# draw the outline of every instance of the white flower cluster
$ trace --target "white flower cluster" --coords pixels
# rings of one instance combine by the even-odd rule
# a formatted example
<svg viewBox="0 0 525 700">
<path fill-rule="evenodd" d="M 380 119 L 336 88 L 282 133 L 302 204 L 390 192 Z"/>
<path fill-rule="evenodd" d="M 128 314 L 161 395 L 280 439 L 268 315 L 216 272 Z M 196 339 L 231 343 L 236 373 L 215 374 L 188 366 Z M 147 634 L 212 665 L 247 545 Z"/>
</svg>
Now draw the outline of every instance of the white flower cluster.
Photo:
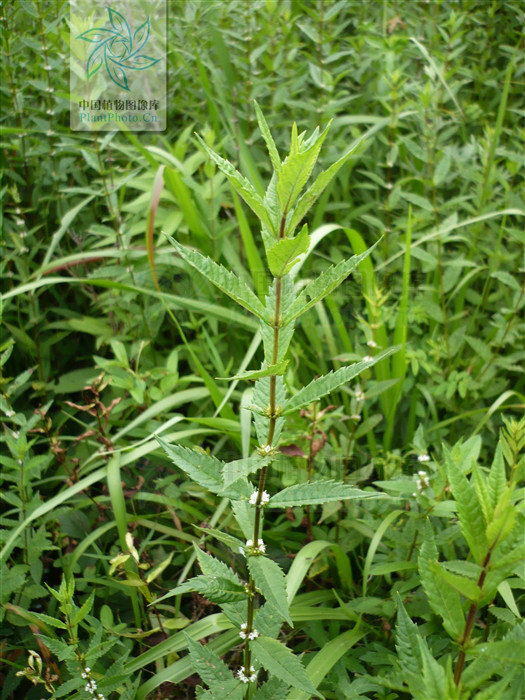
<svg viewBox="0 0 525 700">
<path fill-rule="evenodd" d="M 247 633 L 246 631 L 247 629 L 247 623 L 243 623 L 241 626 L 241 631 L 239 632 L 239 636 L 244 640 L 246 639 L 251 640 L 255 640 L 259 635 L 259 633 L 255 628 L 251 631 Z"/>
<path fill-rule="evenodd" d="M 89 667 L 85 667 L 85 672 L 82 672 L 81 677 L 88 680 L 84 690 L 93 696 L 95 700 L 105 700 L 105 698 L 102 694 L 97 691 L 97 685 L 95 679 L 91 678 L 90 673 L 91 669 Z"/>
<path fill-rule="evenodd" d="M 356 401 L 361 402 L 365 400 L 365 394 L 362 389 L 360 385 L 358 384 L 355 389 L 355 397 Z"/>
<path fill-rule="evenodd" d="M 376 342 L 372 339 L 368 341 L 366 343 L 369 348 L 377 348 L 378 346 Z"/>
<path fill-rule="evenodd" d="M 237 677 L 241 682 L 246 683 L 255 681 L 257 677 L 257 672 L 256 674 L 255 669 L 252 665 L 250 668 L 250 674 L 248 677 L 245 673 L 245 669 L 242 665 L 237 672 Z"/>
<path fill-rule="evenodd" d="M 246 547 L 253 550 L 255 554 L 256 553 L 264 553 L 266 550 L 266 546 L 263 541 L 263 540 L 259 538 L 256 546 L 254 546 L 253 540 L 249 539 L 246 542 Z"/>
<path fill-rule="evenodd" d="M 363 359 L 362 361 L 366 362 L 370 362 L 374 360 L 373 356 L 369 355 L 366 355 Z"/>
<path fill-rule="evenodd" d="M 417 459 L 418 459 L 419 462 L 426 462 L 430 461 L 430 456 L 427 454 L 420 454 Z"/>
<path fill-rule="evenodd" d="M 261 505 L 265 505 L 269 502 L 270 498 L 269 494 L 265 491 L 264 490 L 261 496 Z M 257 489 L 251 495 L 249 499 L 250 506 L 251 505 L 255 505 L 257 501 L 258 493 Z"/>
<path fill-rule="evenodd" d="M 427 472 L 423 470 L 418 470 L 416 480 L 416 486 L 419 493 L 425 488 L 429 488 L 430 484 L 429 479 Z M 412 495 L 415 497 L 417 494 L 415 491 Z"/>
</svg>

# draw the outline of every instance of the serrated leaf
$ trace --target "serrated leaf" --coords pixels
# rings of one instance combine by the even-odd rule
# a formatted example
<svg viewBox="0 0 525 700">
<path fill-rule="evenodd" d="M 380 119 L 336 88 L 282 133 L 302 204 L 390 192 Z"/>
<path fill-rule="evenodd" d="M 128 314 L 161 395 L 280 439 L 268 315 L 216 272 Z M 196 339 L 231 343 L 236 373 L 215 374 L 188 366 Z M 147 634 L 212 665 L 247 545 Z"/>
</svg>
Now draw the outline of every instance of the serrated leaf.
<svg viewBox="0 0 525 700">
<path fill-rule="evenodd" d="M 350 486 L 341 482 L 337 482 L 330 480 L 298 484 L 286 488 L 271 497 L 269 504 L 272 507 L 290 507 L 321 504 L 328 502 L 355 499 L 360 499 L 381 498 L 386 496 L 381 493 L 364 491 Z"/>
<path fill-rule="evenodd" d="M 274 277 L 282 277 L 287 274 L 296 262 L 298 262 L 299 256 L 307 251 L 309 247 L 309 238 L 307 225 L 305 224 L 298 235 L 294 238 L 284 238 L 276 242 L 267 252 L 268 265 L 270 270 Z"/>
<path fill-rule="evenodd" d="M 288 695 L 289 684 L 274 677 L 262 685 L 257 691 L 251 700 L 286 700 Z"/>
<path fill-rule="evenodd" d="M 485 531 L 485 525 L 481 507 L 474 488 L 465 475 L 461 467 L 452 457 L 448 449 L 444 446 L 444 455 L 448 478 L 456 504 L 462 532 L 477 563 L 482 564 L 488 549 Z"/>
<path fill-rule="evenodd" d="M 502 443 L 500 439 L 496 448 L 493 461 L 490 470 L 487 481 L 487 488 L 493 508 L 495 508 L 500 498 L 504 492 L 507 486 L 505 467 L 503 456 Z"/>
<path fill-rule="evenodd" d="M 198 141 L 219 168 L 226 176 L 236 191 L 266 227 L 270 231 L 275 235 L 275 228 L 263 201 L 256 191 L 252 184 L 242 175 L 237 171 L 231 163 L 220 156 L 207 146 L 200 136 L 196 135 Z"/>
<path fill-rule="evenodd" d="M 451 696 L 448 692 L 445 670 L 432 655 L 425 640 L 419 636 L 418 642 L 420 650 L 423 668 L 423 679 L 425 690 L 424 698 L 439 698 L 443 700 L 451 700 Z"/>
<path fill-rule="evenodd" d="M 169 235 L 165 234 L 169 241 L 185 261 L 193 267 L 204 276 L 207 280 L 213 284 L 239 304 L 258 317 L 262 319 L 265 317 L 265 312 L 264 307 L 259 299 L 251 289 L 247 286 L 245 282 L 238 277 L 232 272 L 195 250 L 182 246 Z"/>
<path fill-rule="evenodd" d="M 470 601 L 477 602 L 481 599 L 481 589 L 477 586 L 475 582 L 468 578 L 450 572 L 436 561 L 431 561 L 429 564 L 430 571 L 437 577 L 446 583 Z"/>
<path fill-rule="evenodd" d="M 241 380 L 255 380 L 263 377 L 272 376 L 280 376 L 284 375 L 287 366 L 290 360 L 283 360 L 275 364 L 266 366 L 259 370 L 246 371 L 234 376 L 226 378 L 221 377 L 216 379 L 228 381 Z"/>
<path fill-rule="evenodd" d="M 235 482 L 239 479 L 255 472 L 267 465 L 271 460 L 267 457 L 255 456 L 230 462 L 224 465 L 222 472 L 225 490 L 230 484 Z"/>
<path fill-rule="evenodd" d="M 67 626 L 64 622 L 44 613 L 39 613 L 31 611 L 31 615 L 32 615 L 43 622 L 53 627 L 61 629 L 67 629 Z"/>
<path fill-rule="evenodd" d="M 430 567 L 431 562 L 438 560 L 438 552 L 433 535 L 431 526 L 428 521 L 425 525 L 423 542 L 419 552 L 418 565 L 421 582 L 430 604 L 435 613 L 441 617 L 445 628 L 449 634 L 456 642 L 462 638 L 465 623 L 463 611 L 459 594 L 447 586 L 440 585 L 436 580 L 435 576 Z"/>
<path fill-rule="evenodd" d="M 248 568 L 252 576 L 256 586 L 260 591 L 264 597 L 279 613 L 286 622 L 292 627 L 294 626 L 289 613 L 287 597 L 286 585 L 284 573 L 277 563 L 267 557 L 259 556 L 249 556 L 247 559 Z"/>
<path fill-rule="evenodd" d="M 182 584 L 176 587 L 160 598 L 155 601 L 157 603 L 172 596 L 184 594 L 190 592 L 198 592 L 212 602 L 219 604 L 246 600 L 246 593 L 243 585 L 239 583 L 234 583 L 229 577 L 200 575 L 190 579 Z"/>
<path fill-rule="evenodd" d="M 159 437 L 155 435 L 157 441 L 165 451 L 168 457 L 193 480 L 197 483 L 213 493 L 219 493 L 223 488 L 222 477 L 221 472 L 223 463 L 214 457 L 179 445 L 171 445 L 167 443 Z"/>
<path fill-rule="evenodd" d="M 72 625 L 77 625 L 88 615 L 92 608 L 94 601 L 95 592 L 93 591 L 78 611 L 74 617 L 72 621 Z"/>
<path fill-rule="evenodd" d="M 194 542 L 194 550 L 201 569 L 204 574 L 210 577 L 216 576 L 230 579 L 233 583 L 240 584 L 240 581 L 236 573 L 225 563 L 202 550 Z"/>
<path fill-rule="evenodd" d="M 285 405 L 283 414 L 288 414 L 298 409 L 311 404 L 349 381 L 361 373 L 400 349 L 401 346 L 394 346 L 370 359 L 371 360 L 364 360 L 349 366 L 340 368 L 314 380 L 297 392 Z"/>
<path fill-rule="evenodd" d="M 311 186 L 302 196 L 298 201 L 294 212 L 288 224 L 289 230 L 294 231 L 318 198 L 326 188 L 338 171 L 363 142 L 363 138 L 359 138 L 343 156 L 324 171 L 319 174 Z"/>
<path fill-rule="evenodd" d="M 472 480 L 479 503 L 480 503 L 484 519 L 486 524 L 490 523 L 493 515 L 493 509 L 487 485 L 485 476 L 476 462 L 473 462 L 472 469 Z"/>
<path fill-rule="evenodd" d="M 190 655 L 195 667 L 201 678 L 208 686 L 214 687 L 216 683 L 223 683 L 229 681 L 236 681 L 232 673 L 224 662 L 220 658 L 217 654 L 211 651 L 209 647 L 193 640 L 187 633 L 184 633 Z"/>
<path fill-rule="evenodd" d="M 288 323 L 301 315 L 323 299 L 340 285 L 352 272 L 360 263 L 364 259 L 368 257 L 380 241 L 379 240 L 363 253 L 342 261 L 336 265 L 330 267 L 313 280 L 309 282 L 291 305 L 284 307 L 284 323 Z"/>
<path fill-rule="evenodd" d="M 282 617 L 275 607 L 268 602 L 258 608 L 255 613 L 254 626 L 262 636 L 277 638 L 279 634 L 282 624 Z"/>
<path fill-rule="evenodd" d="M 199 696 L 199 700 L 243 700 L 245 696 L 245 686 L 240 681 L 234 680 L 233 681 L 229 680 L 221 683 L 215 683 L 210 690 L 206 691 Z"/>
<path fill-rule="evenodd" d="M 76 677 L 68 680 L 61 684 L 54 692 L 52 698 L 59 698 L 71 693 L 81 687 L 86 685 L 86 681 L 80 677 Z"/>
<path fill-rule="evenodd" d="M 48 647 L 51 652 L 57 657 L 59 661 L 69 660 L 72 661 L 76 659 L 76 656 L 74 647 L 66 643 L 56 639 L 51 638 L 42 634 L 38 634 L 38 638 L 42 641 L 44 645 Z"/>
<path fill-rule="evenodd" d="M 298 143 L 296 125 L 292 130 L 292 141 L 290 153 L 282 163 L 278 174 L 277 191 L 282 212 L 289 212 L 310 176 L 319 154 L 323 142 L 326 137 L 330 123 L 308 148 L 301 150 Z M 292 227 L 288 225 L 288 231 L 294 231 Z"/>
<path fill-rule="evenodd" d="M 419 641 L 421 638 L 418 628 L 409 617 L 398 593 L 396 593 L 397 606 L 398 610 L 397 615 L 397 620 L 395 632 L 396 644 L 396 648 L 400 665 L 406 680 L 410 687 L 412 694 L 421 696 L 423 693 L 423 684 L 421 676 L 423 665 L 421 654 L 421 650 Z"/>
<path fill-rule="evenodd" d="M 236 553 L 240 553 L 240 549 L 244 550 L 244 543 L 240 540 L 228 534 L 216 529 L 212 528 L 204 528 L 194 525 L 195 528 L 200 531 L 207 536 L 212 536 L 227 545 L 230 549 Z"/>
<path fill-rule="evenodd" d="M 268 637 L 261 636 L 252 643 L 252 648 L 256 658 L 270 674 L 272 674 L 281 680 L 298 689 L 317 697 L 323 698 L 322 694 L 314 688 L 302 664 L 289 648 L 282 644 L 278 641 Z"/>
<path fill-rule="evenodd" d="M 257 102 L 254 99 L 254 105 L 257 118 L 262 137 L 265 141 L 270 157 L 274 170 L 278 175 L 281 165 L 281 161 L 274 141 L 264 116 Z"/>
</svg>

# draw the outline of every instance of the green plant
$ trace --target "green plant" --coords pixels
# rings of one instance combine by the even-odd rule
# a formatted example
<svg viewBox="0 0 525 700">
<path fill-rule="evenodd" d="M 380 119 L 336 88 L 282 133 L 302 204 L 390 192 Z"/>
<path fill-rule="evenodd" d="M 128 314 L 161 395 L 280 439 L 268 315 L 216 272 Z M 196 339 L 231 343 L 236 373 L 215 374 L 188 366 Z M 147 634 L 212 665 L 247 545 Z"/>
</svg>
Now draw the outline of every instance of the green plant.
<svg viewBox="0 0 525 700">
<path fill-rule="evenodd" d="M 297 319 L 339 286 L 374 248 L 331 267 L 303 287 L 294 280 L 293 268 L 310 248 L 307 223 L 294 235 L 309 210 L 337 172 L 356 150 L 356 144 L 328 169 L 319 173 L 310 188 L 303 190 L 314 168 L 328 129 L 316 129 L 308 139 L 293 125 L 289 155 L 282 162 L 263 115 L 255 103 L 260 130 L 268 149 L 274 173 L 263 198 L 258 195 L 253 185 L 230 164 L 199 139 L 202 146 L 259 219 L 268 267 L 273 280 L 263 303 L 241 279 L 196 251 L 184 247 L 170 237 L 171 243 L 182 258 L 222 291 L 257 317 L 264 347 L 264 360 L 260 369 L 245 372 L 232 379 L 255 380 L 252 403 L 248 407 L 253 414 L 258 446 L 252 455 L 226 463 L 206 453 L 159 441 L 175 465 L 208 490 L 230 499 L 239 528 L 247 536 L 246 543 L 220 532 L 212 533 L 236 554 L 240 552 L 246 556 L 248 580 L 245 585 L 230 567 L 196 549 L 203 575 L 184 583 L 170 592 L 170 596 L 196 590 L 218 604 L 237 627 L 244 644 L 243 662 L 235 677 L 213 653 L 188 639 L 190 654 L 209 690 L 200 698 L 225 697 L 226 693 L 245 698 L 264 697 L 271 689 L 283 696 L 291 685 L 298 692 L 321 697 L 290 648 L 276 639 L 283 621 L 293 626 L 283 571 L 267 554 L 263 536 L 264 511 L 268 508 L 302 507 L 349 499 L 371 498 L 378 495 L 332 481 L 310 481 L 293 485 L 271 496 L 265 489 L 268 471 L 278 454 L 279 442 L 286 416 L 309 406 L 379 362 L 386 362 L 393 348 L 315 379 L 289 396 L 284 379 L 288 362 L 286 356 Z M 269 673 L 268 686 L 254 694 L 261 666 Z M 258 483 L 254 491 L 246 477 L 259 472 Z M 257 607 L 258 592 L 264 597 L 265 606 Z"/>
</svg>

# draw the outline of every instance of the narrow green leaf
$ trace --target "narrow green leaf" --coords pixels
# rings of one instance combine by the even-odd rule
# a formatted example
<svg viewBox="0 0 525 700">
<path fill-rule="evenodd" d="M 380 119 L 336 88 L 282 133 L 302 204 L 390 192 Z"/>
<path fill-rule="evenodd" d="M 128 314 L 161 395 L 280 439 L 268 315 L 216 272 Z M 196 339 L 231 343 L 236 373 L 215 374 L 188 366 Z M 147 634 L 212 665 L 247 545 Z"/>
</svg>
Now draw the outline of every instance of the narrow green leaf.
<svg viewBox="0 0 525 700">
<path fill-rule="evenodd" d="M 421 676 L 423 668 L 423 662 L 421 657 L 420 634 L 416 624 L 412 622 L 405 609 L 401 599 L 398 593 L 396 593 L 397 606 L 398 610 L 396 627 L 395 632 L 396 644 L 396 648 L 400 665 L 404 675 L 413 695 L 417 697 L 424 697 L 424 686 Z"/>
<path fill-rule="evenodd" d="M 313 686 L 303 666 L 299 660 L 288 647 L 278 641 L 268 637 L 261 636 L 252 643 L 252 647 L 256 658 L 269 673 L 298 689 L 310 694 L 316 697 L 323 698 L 322 694 L 317 691 Z"/>
<path fill-rule="evenodd" d="M 317 277 L 306 285 L 306 286 L 289 307 L 284 307 L 284 323 L 287 324 L 304 313 L 324 298 L 340 285 L 363 260 L 368 257 L 380 241 L 378 241 L 361 254 L 352 256 L 352 258 L 339 262 L 336 266 L 331 266 Z"/>
<path fill-rule="evenodd" d="M 188 634 L 184 634 L 191 657 L 195 667 L 201 678 L 208 686 L 214 687 L 216 683 L 223 683 L 229 681 L 236 681 L 232 673 L 224 662 L 220 658 L 220 657 L 207 646 L 195 641 Z"/>
<path fill-rule="evenodd" d="M 228 565 L 203 551 L 194 543 L 194 550 L 201 569 L 204 575 L 211 577 L 220 577 L 231 580 L 234 584 L 240 584 L 240 580 L 233 570 Z"/>
<path fill-rule="evenodd" d="M 233 165 L 224 159 L 207 146 L 200 136 L 196 134 L 198 141 L 219 168 L 226 176 L 236 191 L 257 216 L 266 227 L 275 234 L 275 230 L 272 222 L 267 212 L 263 201 L 251 183 L 235 169 Z"/>
<path fill-rule="evenodd" d="M 274 170 L 278 175 L 281 167 L 281 161 L 274 141 L 264 116 L 257 102 L 254 99 L 254 105 L 257 118 L 262 137 L 265 141 L 270 157 Z"/>
<path fill-rule="evenodd" d="M 475 582 L 468 578 L 453 573 L 448 571 L 440 564 L 436 561 L 431 561 L 429 564 L 429 568 L 433 575 L 446 583 L 470 601 L 477 602 L 481 599 L 481 589 L 477 586 Z"/>
<path fill-rule="evenodd" d="M 212 528 L 204 528 L 194 525 L 195 528 L 203 533 L 207 536 L 212 536 L 227 545 L 231 550 L 237 554 L 240 553 L 244 553 L 245 544 L 239 539 L 219 530 Z"/>
<path fill-rule="evenodd" d="M 263 377 L 274 376 L 280 376 L 284 375 L 287 366 L 290 361 L 286 359 L 272 365 L 267 366 L 259 370 L 246 371 L 232 377 L 226 378 L 217 378 L 225 381 L 242 380 L 255 380 Z"/>
<path fill-rule="evenodd" d="M 264 308 L 261 302 L 251 289 L 239 278 L 232 272 L 219 265 L 209 258 L 206 257 L 197 251 L 185 247 L 181 245 L 170 236 L 165 234 L 173 246 L 185 261 L 187 262 L 232 299 L 252 313 L 260 318 L 264 318 L 265 312 Z"/>
<path fill-rule="evenodd" d="M 322 145 L 330 128 L 330 123 L 308 148 L 301 150 L 296 139 L 296 124 L 292 132 L 292 143 L 290 153 L 282 163 L 278 174 L 277 191 L 282 212 L 288 212 L 291 208 L 300 194 L 310 175 L 316 162 Z M 295 227 L 288 225 L 288 231 L 293 231 Z"/>
<path fill-rule="evenodd" d="M 315 180 L 312 185 L 302 196 L 299 200 L 288 225 L 289 230 L 293 231 L 298 225 L 340 169 L 349 158 L 353 155 L 364 140 L 364 137 L 360 137 L 350 148 L 345 154 L 328 168 L 320 173 Z"/>
<path fill-rule="evenodd" d="M 418 565 L 421 582 L 430 604 L 435 613 L 442 618 L 445 629 L 455 641 L 459 641 L 463 635 L 465 623 L 463 611 L 459 595 L 455 590 L 451 590 L 448 586 L 444 586 L 436 580 L 435 575 L 430 566 L 432 562 L 437 562 L 438 552 L 433 535 L 431 526 L 428 521 L 425 525 L 423 542 L 419 552 Z"/>
<path fill-rule="evenodd" d="M 247 561 L 248 567 L 257 587 L 265 598 L 280 614 L 285 621 L 293 628 L 293 623 L 290 616 L 287 598 L 285 578 L 282 570 L 276 562 L 264 556 L 248 556 Z"/>
<path fill-rule="evenodd" d="M 399 346 L 394 346 L 370 359 L 371 360 L 364 360 L 349 366 L 340 368 L 314 380 L 297 392 L 285 405 L 283 414 L 288 414 L 298 409 L 308 405 L 331 392 L 390 355 L 398 351 Z"/>
<path fill-rule="evenodd" d="M 213 493 L 218 493 L 223 490 L 223 485 L 221 473 L 223 463 L 214 457 L 210 455 L 186 448 L 180 445 L 171 445 L 167 443 L 159 437 L 155 435 L 157 441 L 175 465 L 181 469 L 194 481 Z"/>
<path fill-rule="evenodd" d="M 205 575 L 200 575 L 190 579 L 178 586 L 172 589 L 166 594 L 154 601 L 157 603 L 175 595 L 179 595 L 190 592 L 198 592 L 212 602 L 219 604 L 228 603 L 246 600 L 246 593 L 243 585 L 239 583 L 235 583 L 229 578 L 225 578 L 221 576 L 213 577 Z"/>
<path fill-rule="evenodd" d="M 360 490 L 343 483 L 330 480 L 292 485 L 282 490 L 270 498 L 270 507 L 290 507 L 320 504 L 327 502 L 355 499 L 385 498 L 385 494 Z"/>
<path fill-rule="evenodd" d="M 425 640 L 421 636 L 418 640 L 421 656 L 423 668 L 423 679 L 425 690 L 425 698 L 439 698 L 445 700 L 452 700 L 448 691 L 445 670 L 432 655 Z"/>
<path fill-rule="evenodd" d="M 294 264 L 298 262 L 299 256 L 307 251 L 309 246 L 309 237 L 307 224 L 305 224 L 298 235 L 294 238 L 284 238 L 276 242 L 267 252 L 268 266 L 274 277 L 282 277 L 290 271 Z"/>
<path fill-rule="evenodd" d="M 256 456 L 233 461 L 225 464 L 222 471 L 225 489 L 231 484 L 239 479 L 257 471 L 264 466 L 266 466 L 271 460 L 267 457 Z"/>
<path fill-rule="evenodd" d="M 495 508 L 507 486 L 505 466 L 503 455 L 502 443 L 500 439 L 496 448 L 492 465 L 487 480 L 487 488 L 493 508 Z"/>
<path fill-rule="evenodd" d="M 94 601 L 95 592 L 93 591 L 78 611 L 74 617 L 72 621 L 72 625 L 74 626 L 80 623 L 90 612 L 92 608 Z"/>
<path fill-rule="evenodd" d="M 480 504 L 473 486 L 467 479 L 460 465 L 458 465 L 446 447 L 444 447 L 444 454 L 448 477 L 452 492 L 457 505 L 457 510 L 462 532 L 477 563 L 482 564 L 488 549 L 487 540 L 485 532 L 485 524 Z"/>
</svg>

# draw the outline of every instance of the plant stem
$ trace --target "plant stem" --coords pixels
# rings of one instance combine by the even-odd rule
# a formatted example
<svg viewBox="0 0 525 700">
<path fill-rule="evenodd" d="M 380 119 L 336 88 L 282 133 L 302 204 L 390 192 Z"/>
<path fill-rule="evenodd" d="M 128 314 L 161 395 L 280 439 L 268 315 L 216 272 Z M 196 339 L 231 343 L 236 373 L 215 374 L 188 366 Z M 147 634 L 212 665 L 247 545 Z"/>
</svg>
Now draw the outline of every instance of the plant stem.
<svg viewBox="0 0 525 700">
<path fill-rule="evenodd" d="M 253 630 L 253 625 L 255 609 L 255 582 L 250 574 L 248 585 L 248 596 L 246 626 L 245 633 L 247 634 L 244 653 L 244 671 L 246 675 L 250 676 L 251 656 L 251 645 L 248 636 Z M 272 365 L 277 365 L 279 345 L 280 316 L 282 287 L 282 278 L 276 278 L 276 291 L 273 333 Z M 259 478 L 257 497 L 255 505 L 255 515 L 253 535 L 252 540 L 256 547 L 262 530 L 261 526 L 262 516 L 262 498 L 268 469 L 265 465 L 261 470 Z M 274 436 L 277 417 L 276 412 L 276 375 L 271 375 L 270 380 L 270 415 L 266 447 L 271 449 Z M 283 238 L 286 216 L 286 211 L 282 216 L 280 228 L 280 238 Z M 249 700 L 252 683 L 246 687 L 245 700 Z"/>
<path fill-rule="evenodd" d="M 477 603 L 472 602 L 469 608 L 463 636 L 460 643 L 460 650 L 456 664 L 454 675 L 454 682 L 457 688 L 459 684 L 464 667 L 466 653 L 465 649 L 469 642 L 472 631 L 474 625 L 477 608 L 478 608 Z M 480 589 L 481 589 L 488 571 L 488 568 L 494 544 L 487 553 L 483 562 L 482 569 L 477 584 Z"/>
</svg>

